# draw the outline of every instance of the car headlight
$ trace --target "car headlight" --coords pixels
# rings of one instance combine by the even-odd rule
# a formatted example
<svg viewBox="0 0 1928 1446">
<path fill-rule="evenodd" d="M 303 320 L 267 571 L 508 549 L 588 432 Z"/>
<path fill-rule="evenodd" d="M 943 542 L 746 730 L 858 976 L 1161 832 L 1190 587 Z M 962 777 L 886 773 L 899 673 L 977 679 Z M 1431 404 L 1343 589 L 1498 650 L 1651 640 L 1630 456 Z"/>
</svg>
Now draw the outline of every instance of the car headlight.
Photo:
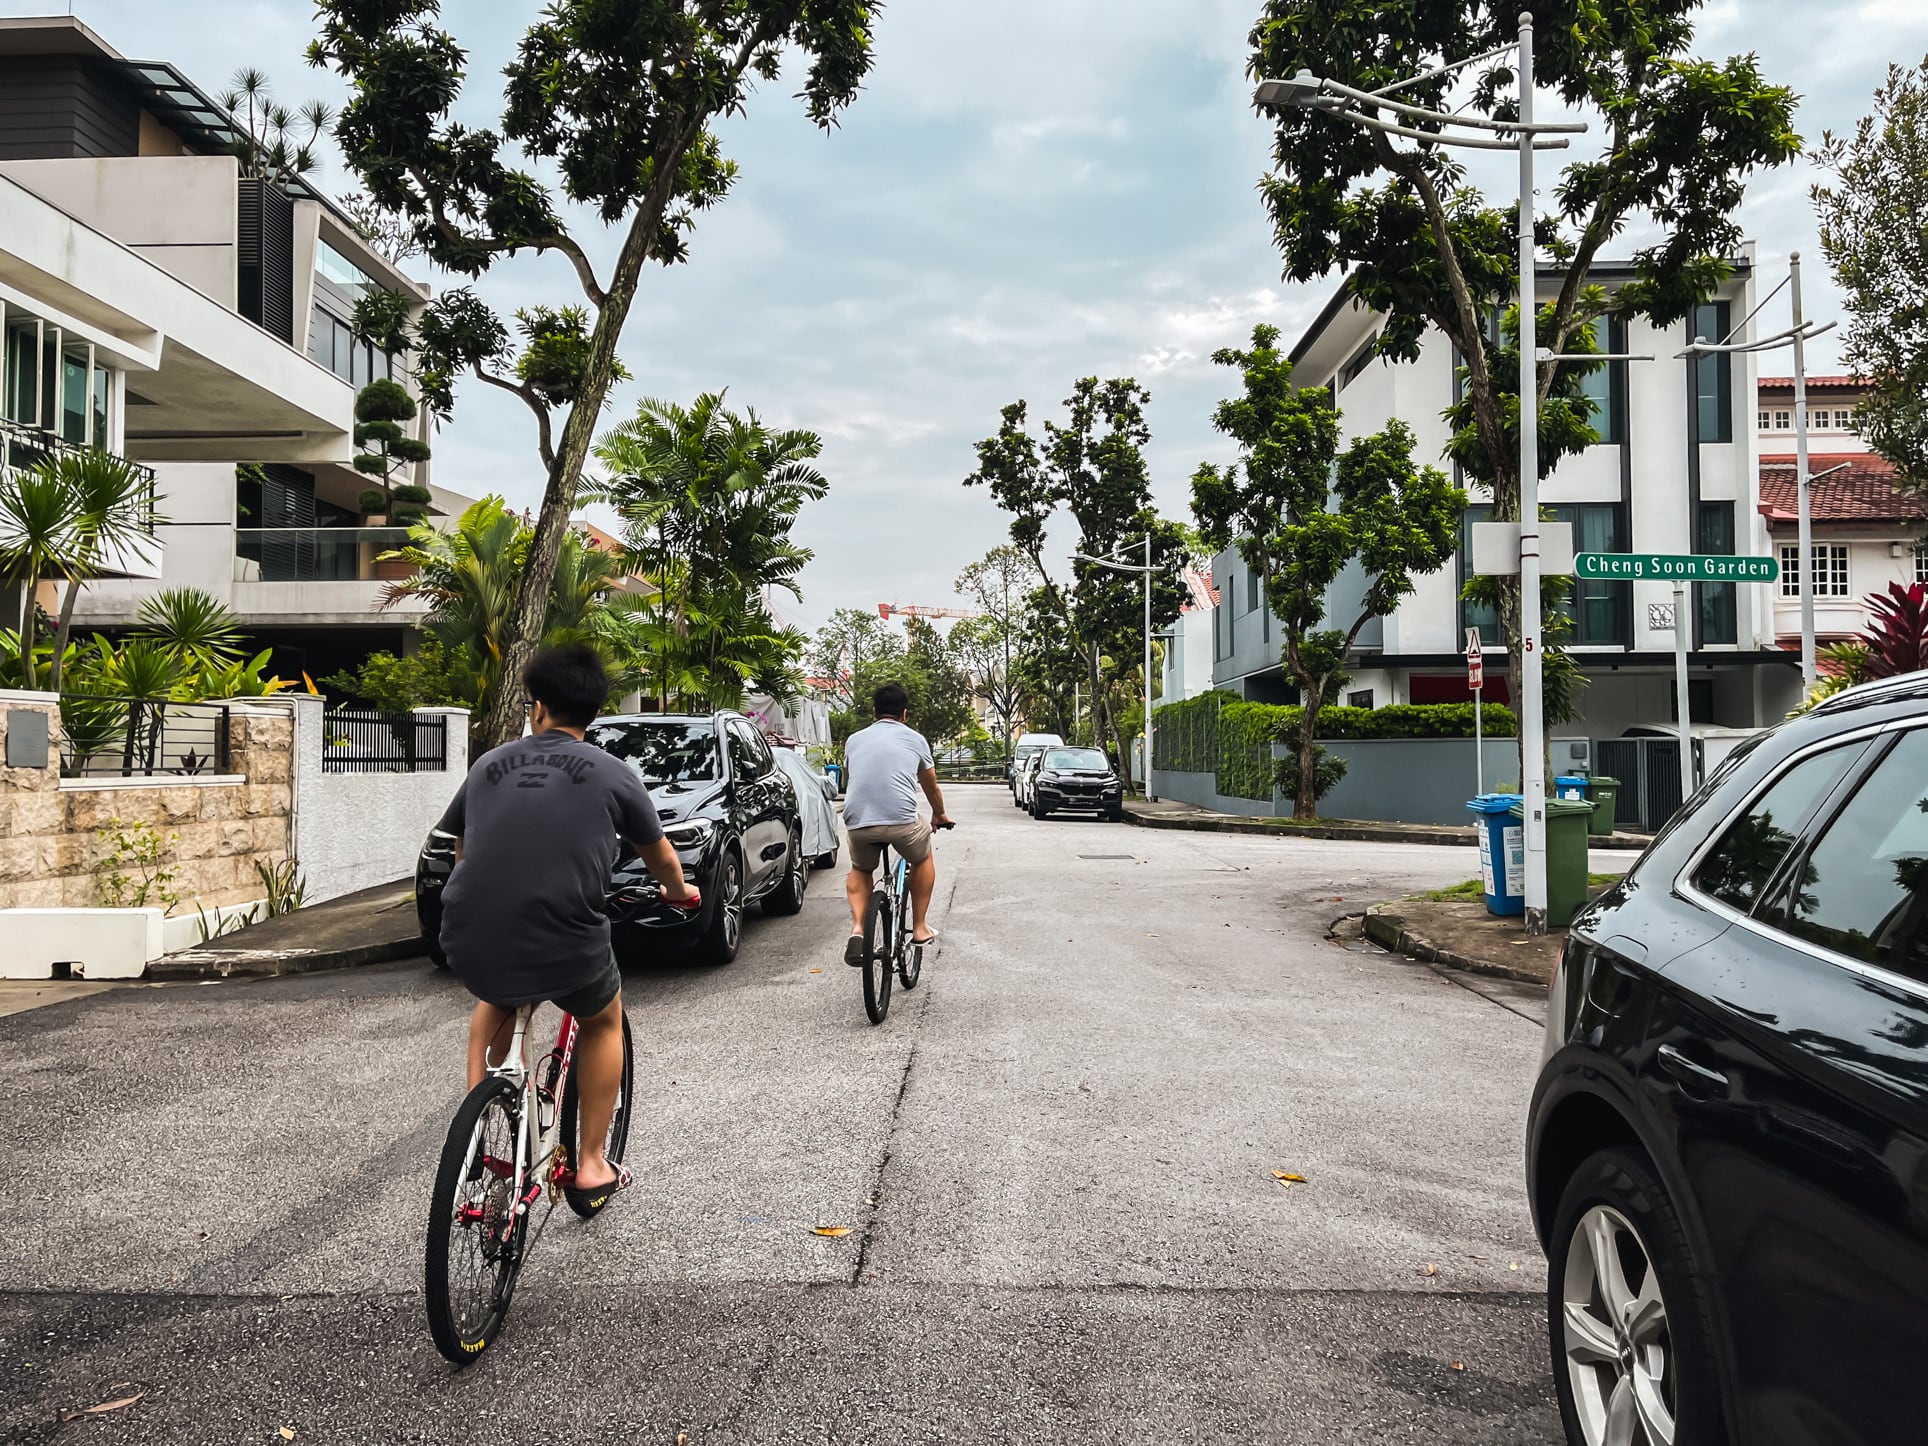
<svg viewBox="0 0 1928 1446">
<path fill-rule="evenodd" d="M 666 826 L 664 830 L 665 837 L 676 850 L 696 849 L 706 845 L 714 834 L 715 826 L 713 820 L 698 818 Z"/>
</svg>

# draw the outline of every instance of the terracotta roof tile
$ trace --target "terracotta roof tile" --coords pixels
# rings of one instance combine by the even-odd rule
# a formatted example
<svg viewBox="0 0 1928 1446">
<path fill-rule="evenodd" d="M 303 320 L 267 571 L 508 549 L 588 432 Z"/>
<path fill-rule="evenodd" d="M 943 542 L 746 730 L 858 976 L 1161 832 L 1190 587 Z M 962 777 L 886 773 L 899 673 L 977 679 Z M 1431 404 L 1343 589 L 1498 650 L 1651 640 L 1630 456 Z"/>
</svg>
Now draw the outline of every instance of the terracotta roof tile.
<svg viewBox="0 0 1928 1446">
<path fill-rule="evenodd" d="M 1845 461 L 1847 469 L 1811 483 L 1810 514 L 1816 522 L 1922 521 L 1922 504 L 1896 490 L 1891 463 L 1871 454 L 1825 455 L 1809 454 L 1810 473 L 1819 473 Z M 1765 455 L 1760 460 L 1760 511 L 1772 521 L 1791 521 L 1797 516 L 1796 460 L 1793 456 Z"/>
<path fill-rule="evenodd" d="M 1807 376 L 1806 383 L 1808 390 L 1844 391 L 1865 391 L 1868 385 L 1865 379 L 1844 375 Z M 1794 377 L 1764 377 L 1757 378 L 1757 388 L 1761 390 L 1792 391 L 1794 387 Z"/>
</svg>

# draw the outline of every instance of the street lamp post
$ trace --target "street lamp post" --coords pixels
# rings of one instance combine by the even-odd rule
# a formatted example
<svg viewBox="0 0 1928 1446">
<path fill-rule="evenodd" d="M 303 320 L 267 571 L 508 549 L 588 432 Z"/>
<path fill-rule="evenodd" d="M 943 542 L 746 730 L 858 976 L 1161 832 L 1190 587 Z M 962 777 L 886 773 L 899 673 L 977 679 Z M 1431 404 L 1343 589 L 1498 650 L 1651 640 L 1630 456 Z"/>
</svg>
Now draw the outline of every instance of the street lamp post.
<svg viewBox="0 0 1928 1446">
<path fill-rule="evenodd" d="M 1152 699 L 1152 643 L 1153 635 L 1151 593 L 1151 579 L 1155 570 L 1152 563 L 1152 532 L 1148 530 L 1143 539 L 1143 565 L 1124 564 L 1109 557 L 1100 557 L 1079 553 L 1073 555 L 1079 560 L 1111 570 L 1142 575 L 1144 586 L 1143 698 L 1143 759 L 1145 794 L 1147 801 L 1157 801 L 1151 783 L 1153 738 Z M 1124 762 L 1128 774 L 1129 758 Z"/>
<path fill-rule="evenodd" d="M 1565 148 L 1564 134 L 1584 133 L 1586 123 L 1535 123 L 1532 15 L 1521 13 L 1517 42 L 1369 93 L 1303 72 L 1288 80 L 1263 80 L 1254 94 L 1258 105 L 1318 110 L 1379 131 L 1439 145 L 1492 150 L 1517 150 L 1519 157 L 1519 372 L 1520 422 L 1519 569 L 1521 596 L 1521 734 L 1526 933 L 1546 932 L 1546 749 L 1544 728 L 1538 451 L 1537 442 L 1538 374 L 1534 221 L 1534 150 Z M 1478 64 L 1517 48 L 1519 60 L 1519 120 L 1512 122 L 1460 115 L 1405 104 L 1386 98 L 1395 91 Z M 1432 131 L 1386 119 L 1382 111 L 1442 128 Z M 1451 133 L 1445 126 L 1495 133 L 1491 137 Z"/>
</svg>

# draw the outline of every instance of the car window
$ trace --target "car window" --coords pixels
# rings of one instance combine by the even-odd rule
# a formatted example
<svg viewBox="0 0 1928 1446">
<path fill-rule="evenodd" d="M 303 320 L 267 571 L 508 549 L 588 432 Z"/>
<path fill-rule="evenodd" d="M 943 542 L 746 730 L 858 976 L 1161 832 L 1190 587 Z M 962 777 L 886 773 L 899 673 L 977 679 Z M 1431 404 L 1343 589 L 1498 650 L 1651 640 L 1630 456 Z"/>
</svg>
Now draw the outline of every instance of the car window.
<svg viewBox="0 0 1928 1446">
<path fill-rule="evenodd" d="M 1865 739 L 1855 741 L 1808 756 L 1784 773 L 1727 829 L 1716 846 L 1705 856 L 1692 878 L 1696 888 L 1736 909 L 1750 912 L 1788 852 L 1803 825 L 1865 749 Z"/>
<path fill-rule="evenodd" d="M 774 766 L 774 759 L 767 744 L 757 730 L 738 720 L 731 720 L 728 725 L 735 779 L 739 782 L 746 783 L 765 777 Z"/>
<path fill-rule="evenodd" d="M 586 733 L 587 740 L 628 763 L 650 784 L 709 782 L 715 779 L 717 750 L 714 726 L 707 722 L 642 722 L 628 721 L 593 725 Z"/>
<path fill-rule="evenodd" d="M 1069 748 L 1065 749 L 1051 749 L 1046 753 L 1043 766 L 1048 769 L 1067 770 L 1103 770 L 1109 768 L 1104 754 L 1097 749 Z"/>
<path fill-rule="evenodd" d="M 1866 778 L 1828 826 L 1798 872 L 1759 914 L 1763 921 L 1848 956 L 1928 980 L 1928 932 L 1922 928 L 1928 909 L 1928 728 L 1906 733 Z"/>
</svg>

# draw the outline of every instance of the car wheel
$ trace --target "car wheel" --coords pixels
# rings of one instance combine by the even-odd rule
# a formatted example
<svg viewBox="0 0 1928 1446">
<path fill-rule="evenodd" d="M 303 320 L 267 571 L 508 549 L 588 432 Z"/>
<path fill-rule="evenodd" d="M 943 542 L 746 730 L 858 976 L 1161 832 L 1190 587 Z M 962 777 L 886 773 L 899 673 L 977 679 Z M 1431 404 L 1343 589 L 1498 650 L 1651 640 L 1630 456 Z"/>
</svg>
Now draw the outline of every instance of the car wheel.
<svg viewBox="0 0 1928 1446">
<path fill-rule="evenodd" d="M 777 916 L 798 914 L 803 909 L 809 878 L 809 865 L 802 852 L 800 830 L 793 829 L 789 836 L 784 875 L 780 885 L 762 902 L 765 915 Z"/>
<path fill-rule="evenodd" d="M 445 953 L 439 944 L 439 939 L 423 936 L 422 943 L 424 953 L 431 963 L 433 967 L 439 970 L 447 970 L 449 966 Z"/>
<path fill-rule="evenodd" d="M 834 849 L 826 853 L 819 855 L 814 861 L 814 866 L 821 870 L 831 870 L 836 868 L 839 860 L 839 850 Z"/>
<path fill-rule="evenodd" d="M 1549 1244 L 1548 1317 L 1556 1390 L 1570 1446 L 1606 1446 L 1609 1442 L 1643 1446 L 1718 1446 L 1730 1439 L 1721 1418 L 1709 1306 L 1678 1213 L 1648 1159 L 1632 1150 L 1615 1147 L 1592 1156 L 1577 1169 L 1561 1198 Z"/>
<path fill-rule="evenodd" d="M 1031 811 L 1033 818 L 1040 821 L 1044 820 L 1049 817 L 1050 810 L 1043 802 L 1041 798 L 1034 796 Z"/>
<path fill-rule="evenodd" d="M 715 964 L 727 964 L 734 960 L 740 946 L 745 911 L 743 869 L 740 856 L 734 845 L 725 849 L 717 867 L 714 886 L 716 901 L 710 924 L 699 943 L 699 952 L 706 961 Z"/>
<path fill-rule="evenodd" d="M 1107 821 L 1116 823 L 1123 822 L 1125 817 L 1123 809 L 1119 808 L 1107 808 L 1104 815 Z"/>
</svg>

